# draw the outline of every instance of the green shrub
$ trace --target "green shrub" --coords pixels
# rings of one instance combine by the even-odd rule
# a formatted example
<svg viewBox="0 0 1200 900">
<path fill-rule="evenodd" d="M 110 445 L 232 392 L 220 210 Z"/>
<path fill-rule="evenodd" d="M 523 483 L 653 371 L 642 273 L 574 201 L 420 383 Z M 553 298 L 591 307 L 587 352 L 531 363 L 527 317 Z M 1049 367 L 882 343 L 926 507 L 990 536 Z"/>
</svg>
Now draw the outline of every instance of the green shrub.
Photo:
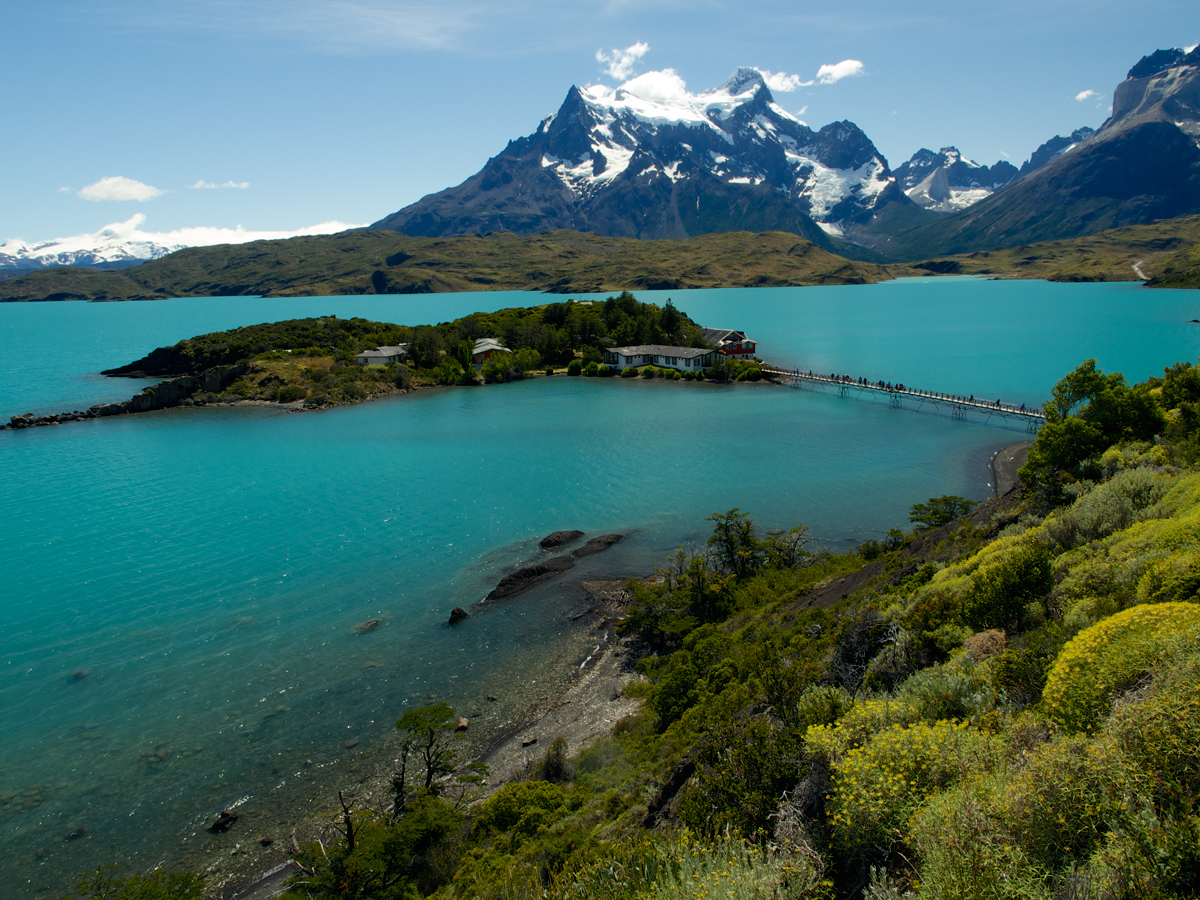
<svg viewBox="0 0 1200 900">
<path fill-rule="evenodd" d="M 1018 627 L 1024 622 L 1029 604 L 1042 600 L 1049 594 L 1054 582 L 1054 557 L 1047 546 L 1034 537 L 1020 542 L 999 558 L 982 567 L 975 573 L 972 586 L 964 599 L 964 616 L 966 623 L 977 629 Z"/>
<path fill-rule="evenodd" d="M 289 384 L 281 387 L 275 393 L 275 398 L 278 402 L 285 403 L 293 402 L 304 399 L 308 395 L 308 391 L 304 387 L 294 384 Z"/>
<path fill-rule="evenodd" d="M 596 377 L 599 375 L 600 365 L 594 361 L 588 363 L 584 370 L 583 374 L 588 377 Z"/>
<path fill-rule="evenodd" d="M 1188 603 L 1163 603 L 1136 606 L 1114 615 L 1079 633 L 1063 649 L 1049 674 L 1043 695 L 1048 713 L 1054 720 L 1075 731 L 1094 731 L 1105 718 L 1112 700 L 1136 685 L 1168 654 L 1200 638 L 1200 605 Z"/>
<path fill-rule="evenodd" d="M 514 782 L 505 785 L 483 803 L 475 827 L 487 832 L 510 833 L 524 837 L 530 837 L 538 833 L 539 828 L 547 827 L 562 818 L 566 813 L 566 794 L 559 785 L 546 781 Z"/>
<path fill-rule="evenodd" d="M 345 398 L 352 400 L 360 400 L 366 398 L 366 392 L 359 384 L 353 383 L 347 383 L 342 386 L 342 393 Z"/>
<path fill-rule="evenodd" d="M 577 359 L 572 359 L 567 368 L 567 376 L 580 376 L 583 369 L 583 364 L 581 360 Z"/>
<path fill-rule="evenodd" d="M 920 854 L 920 875 L 922 894 L 945 900 L 970 900 L 1010 898 L 1024 900 L 1050 899 L 1053 895 L 1046 882 L 1046 870 L 1032 861 L 998 820 L 996 794 L 1003 791 L 1003 787 L 989 779 L 976 779 L 937 796 L 913 820 L 911 842 Z"/>
<path fill-rule="evenodd" d="M 1018 836 L 1027 853 L 1049 866 L 1058 867 L 1073 861 L 1084 861 L 1104 838 L 1113 811 L 1109 803 L 1106 779 L 1115 775 L 1115 761 L 1100 743 L 1078 735 L 1062 735 L 1037 749 L 1011 785 L 1005 816 L 1013 833 Z"/>
<path fill-rule="evenodd" d="M 198 874 L 193 872 L 168 873 L 159 870 L 146 875 L 123 875 L 124 864 L 117 862 L 99 865 L 94 871 L 80 874 L 76 889 L 82 900 L 203 900 L 204 879 Z"/>
<path fill-rule="evenodd" d="M 636 367 L 628 367 L 622 370 L 621 369 L 620 377 L 625 378 L 633 378 L 638 376 L 638 371 Z"/>
<path fill-rule="evenodd" d="M 657 378 L 658 372 L 653 365 L 647 365 L 641 371 L 641 377 L 649 379 Z"/>
<path fill-rule="evenodd" d="M 501 383 L 508 380 L 510 367 L 506 354 L 496 353 L 485 361 L 481 370 L 481 375 L 486 383 Z M 448 380 L 440 383 L 454 384 L 458 382 Z M 454 365 L 457 370 L 458 365 L 455 361 Z M 456 371 L 455 376 L 459 377 Z"/>
</svg>

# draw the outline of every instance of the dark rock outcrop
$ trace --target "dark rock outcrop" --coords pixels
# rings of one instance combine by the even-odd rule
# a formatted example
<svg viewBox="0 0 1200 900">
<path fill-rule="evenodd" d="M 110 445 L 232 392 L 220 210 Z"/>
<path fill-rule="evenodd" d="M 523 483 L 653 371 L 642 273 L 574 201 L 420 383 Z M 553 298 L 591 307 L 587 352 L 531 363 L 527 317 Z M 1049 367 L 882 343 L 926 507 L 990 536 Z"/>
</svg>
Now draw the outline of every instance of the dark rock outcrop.
<svg viewBox="0 0 1200 900">
<path fill-rule="evenodd" d="M 489 593 L 483 602 L 487 602 L 510 598 L 525 590 L 573 567 L 574 561 L 570 556 L 552 558 L 542 563 L 522 569 L 505 576 L 494 590 Z"/>
<path fill-rule="evenodd" d="M 552 549 L 574 541 L 583 536 L 584 532 L 576 530 L 560 530 L 552 533 L 541 540 L 539 545 L 543 549 Z"/>
<path fill-rule="evenodd" d="M 455 625 L 470 616 L 461 606 L 456 606 L 452 611 L 449 618 L 449 625 Z"/>
<path fill-rule="evenodd" d="M 241 364 L 232 366 L 219 366 L 200 374 L 170 378 L 146 388 L 127 401 L 92 406 L 87 410 L 41 416 L 35 416 L 31 413 L 11 417 L 9 424 L 0 428 L 17 429 L 37 426 L 61 424 L 67 422 L 171 408 L 183 405 L 192 405 L 192 396 L 199 392 L 220 393 L 247 371 L 248 366 Z"/>
<path fill-rule="evenodd" d="M 227 809 L 222 811 L 214 823 L 210 826 L 209 831 L 216 834 L 223 833 L 229 830 L 239 817 L 237 813 Z"/>
<path fill-rule="evenodd" d="M 605 550 L 622 539 L 624 535 L 618 534 L 608 534 L 590 540 L 581 547 L 573 551 L 573 555 L 577 558 L 581 558 L 601 552 Z"/>
</svg>

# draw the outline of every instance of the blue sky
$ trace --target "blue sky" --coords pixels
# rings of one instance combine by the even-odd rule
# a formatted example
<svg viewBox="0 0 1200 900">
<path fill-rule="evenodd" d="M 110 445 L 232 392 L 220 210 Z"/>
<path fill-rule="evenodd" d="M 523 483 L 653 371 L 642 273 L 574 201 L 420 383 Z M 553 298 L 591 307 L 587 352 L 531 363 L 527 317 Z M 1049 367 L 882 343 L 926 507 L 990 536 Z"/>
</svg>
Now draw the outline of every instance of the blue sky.
<svg viewBox="0 0 1200 900">
<path fill-rule="evenodd" d="M 1006 157 L 1018 165 L 1044 140 L 1082 125 L 1099 126 L 1108 114 L 1113 89 L 1139 57 L 1161 47 L 1190 46 L 1200 40 L 1195 0 L 995 0 L 985 3 L 770 0 L 597 0 L 590 2 L 427 0 L 48 0 L 2 5 L 4 48 L 0 67 L 9 95 L 0 152 L 0 239 L 37 240 L 83 233 L 142 214 L 147 233 L 199 226 L 289 231 L 327 221 L 366 224 L 473 174 L 511 139 L 528 134 L 559 106 L 571 84 L 616 83 L 613 52 L 645 44 L 624 69 L 632 76 L 672 68 L 694 93 L 717 86 L 738 66 L 752 66 L 812 84 L 776 94 L 779 103 L 815 128 L 843 118 L 859 124 L 894 167 L 920 148 L 952 145 L 986 165 Z M 821 67 L 837 64 L 848 77 L 816 79 Z"/>
</svg>

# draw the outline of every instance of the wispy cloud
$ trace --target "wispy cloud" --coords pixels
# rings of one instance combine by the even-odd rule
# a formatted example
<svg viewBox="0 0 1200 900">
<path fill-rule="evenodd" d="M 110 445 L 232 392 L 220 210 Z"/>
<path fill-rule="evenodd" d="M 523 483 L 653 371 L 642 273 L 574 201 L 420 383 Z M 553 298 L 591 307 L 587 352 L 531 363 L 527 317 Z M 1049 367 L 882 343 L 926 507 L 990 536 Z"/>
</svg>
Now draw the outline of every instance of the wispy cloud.
<svg viewBox="0 0 1200 900">
<path fill-rule="evenodd" d="M 185 2 L 164 1 L 146 5 L 127 22 L 142 29 L 172 32 L 215 32 L 253 41 L 268 37 L 297 41 L 333 53 L 384 50 L 398 48 L 440 49 L 453 48 L 467 32 L 478 29 L 487 20 L 488 8 L 477 0 L 447 4 L 434 0 L 259 0 L 253 4 L 232 0 L 189 0 Z"/>
<path fill-rule="evenodd" d="M 229 180 L 223 183 L 219 183 L 208 182 L 201 179 L 189 186 L 192 189 L 219 189 L 226 188 L 243 189 L 247 189 L 251 186 L 249 182 L 236 182 Z"/>
<path fill-rule="evenodd" d="M 1085 101 L 1094 98 L 1098 98 L 1102 96 L 1096 91 L 1088 89 L 1080 92 L 1073 98 L 1077 101 Z"/>
<path fill-rule="evenodd" d="M 861 61 L 853 59 L 847 59 L 837 63 L 822 65 L 817 72 L 816 83 L 824 85 L 832 84 L 845 78 L 865 75 L 865 67 Z"/>
<path fill-rule="evenodd" d="M 108 176 L 79 190 L 77 194 L 80 198 L 91 201 L 126 201 L 130 200 L 143 201 L 149 200 L 164 194 L 163 190 L 123 176 Z"/>
<path fill-rule="evenodd" d="M 758 69 L 769 89 L 773 92 L 789 92 L 812 82 L 804 82 L 798 74 L 774 73 L 764 69 Z"/>
<path fill-rule="evenodd" d="M 609 52 L 597 50 L 595 55 L 596 61 L 605 64 L 604 72 L 614 79 L 623 80 L 629 77 L 637 64 L 650 48 L 648 44 L 643 42 L 637 42 L 623 50 L 615 49 Z"/>
</svg>

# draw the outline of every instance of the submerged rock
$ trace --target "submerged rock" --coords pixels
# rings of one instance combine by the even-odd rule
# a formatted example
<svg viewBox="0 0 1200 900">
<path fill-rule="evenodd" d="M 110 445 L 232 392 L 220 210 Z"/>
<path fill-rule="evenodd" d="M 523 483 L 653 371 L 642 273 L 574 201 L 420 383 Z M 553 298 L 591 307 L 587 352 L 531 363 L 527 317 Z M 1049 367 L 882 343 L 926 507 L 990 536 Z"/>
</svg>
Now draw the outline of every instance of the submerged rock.
<svg viewBox="0 0 1200 900">
<path fill-rule="evenodd" d="M 461 606 L 456 606 L 452 611 L 449 618 L 449 625 L 455 625 L 470 616 Z"/>
<path fill-rule="evenodd" d="M 595 554 L 605 550 L 622 539 L 624 535 L 618 534 L 608 534 L 590 540 L 581 547 L 573 551 L 573 556 L 580 558 Z"/>
<path fill-rule="evenodd" d="M 229 830 L 238 819 L 238 814 L 227 809 L 222 811 L 214 823 L 210 826 L 209 830 L 213 833 L 223 833 Z"/>
<path fill-rule="evenodd" d="M 375 630 L 383 624 L 381 619 L 372 619 L 355 626 L 355 632 L 359 634 L 366 634 Z"/>
<path fill-rule="evenodd" d="M 576 530 L 564 530 L 554 532 L 544 538 L 540 542 L 541 549 L 552 549 L 574 541 L 583 536 L 584 532 Z"/>
<path fill-rule="evenodd" d="M 570 556 L 552 558 L 542 563 L 519 570 L 502 578 L 496 589 L 488 594 L 484 602 L 509 598 L 533 586 L 573 567 L 574 561 Z"/>
</svg>

